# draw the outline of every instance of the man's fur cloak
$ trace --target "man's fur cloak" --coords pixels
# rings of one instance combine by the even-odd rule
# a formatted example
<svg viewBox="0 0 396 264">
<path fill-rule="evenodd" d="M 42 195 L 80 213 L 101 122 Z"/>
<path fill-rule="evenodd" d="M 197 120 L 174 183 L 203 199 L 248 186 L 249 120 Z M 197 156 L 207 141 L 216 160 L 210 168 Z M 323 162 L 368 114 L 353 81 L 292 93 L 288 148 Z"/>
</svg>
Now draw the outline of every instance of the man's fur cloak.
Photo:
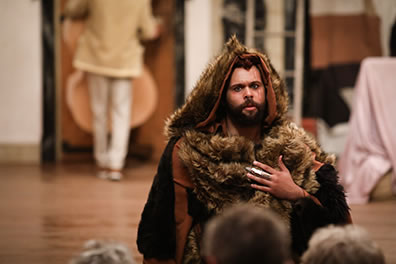
<svg viewBox="0 0 396 264">
<path fill-rule="evenodd" d="M 171 155 L 173 145 L 179 138 L 183 139 L 179 152 L 179 157 L 188 170 L 194 186 L 189 195 L 189 212 L 198 224 L 211 215 L 219 213 L 227 206 L 240 202 L 247 202 L 275 210 L 291 228 L 295 250 L 300 253 L 306 246 L 307 239 L 316 227 L 331 223 L 345 222 L 348 214 L 348 209 L 342 187 L 338 185 L 337 174 L 333 167 L 334 157 L 323 152 L 314 140 L 306 132 L 289 121 L 287 117 L 288 98 L 285 85 L 265 55 L 253 49 L 248 49 L 232 37 L 221 54 L 205 70 L 185 104 L 172 115 L 167 121 L 165 132 L 169 140 L 169 144 L 161 160 L 139 228 L 138 239 L 139 250 L 147 257 L 166 258 L 172 257 L 174 246 L 166 250 L 155 249 L 155 245 L 163 247 L 165 243 L 174 243 L 173 199 L 172 194 Z M 225 136 L 220 132 L 211 130 L 214 124 L 223 118 L 221 110 L 221 98 L 233 64 L 238 56 L 254 56 L 259 58 L 261 62 L 259 69 L 266 88 L 267 115 L 262 123 L 262 140 L 258 143 L 240 136 Z M 311 199 L 304 199 L 296 203 L 278 199 L 267 193 L 252 189 L 244 168 L 256 160 L 278 169 L 278 157 L 283 155 L 283 162 L 289 170 L 295 183 L 310 193 L 318 197 L 324 207 L 317 206 Z M 312 170 L 314 152 L 318 161 L 327 164 L 316 173 Z M 333 192 L 331 200 L 322 190 L 329 190 Z M 302 218 L 308 225 L 301 230 Z M 319 213 L 319 216 L 308 215 L 302 212 Z M 156 225 L 167 225 L 169 229 L 154 227 Z M 333 217 L 328 209 L 336 210 Z M 164 210 L 169 214 L 165 221 Z M 162 206 L 171 207 L 165 210 Z M 155 216 L 159 220 L 152 220 Z"/>
</svg>

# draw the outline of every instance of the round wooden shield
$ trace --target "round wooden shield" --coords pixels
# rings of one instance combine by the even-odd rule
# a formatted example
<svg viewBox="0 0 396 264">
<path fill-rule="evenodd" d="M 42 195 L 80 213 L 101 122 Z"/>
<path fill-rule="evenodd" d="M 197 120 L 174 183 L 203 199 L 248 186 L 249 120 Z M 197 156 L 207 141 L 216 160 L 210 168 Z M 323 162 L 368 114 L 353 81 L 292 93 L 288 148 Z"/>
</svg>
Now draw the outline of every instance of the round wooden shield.
<svg viewBox="0 0 396 264">
<path fill-rule="evenodd" d="M 66 88 L 66 100 L 67 106 L 78 126 L 85 131 L 92 133 L 92 113 L 90 104 L 89 92 L 85 73 L 81 71 L 75 71 L 68 77 Z M 143 73 L 139 78 L 135 78 L 132 82 L 132 98 L 131 119 L 130 124 L 131 128 L 138 127 L 148 120 L 148 119 L 154 111 L 158 100 L 158 96 L 155 83 L 148 69 L 145 66 Z M 109 129 L 111 129 L 111 116 L 109 116 Z"/>
<path fill-rule="evenodd" d="M 79 127 L 86 132 L 92 133 L 92 114 L 90 106 L 89 93 L 86 76 L 82 71 L 76 70 L 66 77 L 66 102 L 67 106 L 70 111 L 73 118 Z M 132 81 L 132 98 L 131 119 L 130 124 L 132 128 L 138 127 L 148 120 L 148 119 L 155 110 L 158 100 L 158 94 L 155 82 L 149 70 L 144 66 L 143 73 L 139 78 L 134 78 Z M 63 24 L 63 39 L 67 47 L 70 51 L 73 56 L 76 48 L 78 38 L 83 31 L 84 25 L 83 21 L 74 21 L 67 19 Z M 111 129 L 111 118 L 109 115 L 109 129 Z"/>
</svg>

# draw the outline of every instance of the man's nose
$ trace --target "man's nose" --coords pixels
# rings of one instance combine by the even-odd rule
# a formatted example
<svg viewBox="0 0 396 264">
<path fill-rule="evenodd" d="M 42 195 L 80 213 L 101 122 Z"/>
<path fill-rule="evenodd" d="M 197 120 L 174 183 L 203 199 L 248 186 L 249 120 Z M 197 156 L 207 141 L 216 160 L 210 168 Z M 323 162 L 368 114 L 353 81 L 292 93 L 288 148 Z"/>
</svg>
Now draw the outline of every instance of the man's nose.
<svg viewBox="0 0 396 264">
<path fill-rule="evenodd" d="M 249 98 L 250 96 L 250 98 L 254 96 L 253 95 L 252 90 L 248 87 L 245 88 L 245 92 L 244 96 L 245 98 Z"/>
</svg>

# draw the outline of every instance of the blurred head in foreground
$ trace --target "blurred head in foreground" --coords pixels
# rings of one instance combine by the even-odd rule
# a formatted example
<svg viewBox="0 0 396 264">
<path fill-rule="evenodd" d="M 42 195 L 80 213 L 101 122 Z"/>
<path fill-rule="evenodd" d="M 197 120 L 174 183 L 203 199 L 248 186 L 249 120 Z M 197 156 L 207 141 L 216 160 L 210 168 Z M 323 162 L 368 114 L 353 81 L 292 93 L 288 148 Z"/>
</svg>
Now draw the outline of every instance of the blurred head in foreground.
<svg viewBox="0 0 396 264">
<path fill-rule="evenodd" d="M 287 263 L 290 259 L 290 240 L 289 233 L 283 221 L 274 213 L 268 209 L 264 209 L 259 207 L 245 204 L 239 204 L 224 211 L 224 213 L 213 218 L 206 225 L 203 238 L 202 253 L 209 264 L 226 264 L 248 263 L 252 264 L 259 263 L 265 263 L 280 264 Z"/>
<path fill-rule="evenodd" d="M 130 251 L 126 245 L 119 243 L 110 241 L 90 240 L 84 244 L 84 251 L 78 256 L 74 258 L 70 261 L 70 264 L 136 264 L 136 263 Z"/>
<path fill-rule="evenodd" d="M 302 263 L 306 264 L 385 264 L 384 256 L 381 250 L 364 229 L 355 225 L 337 226 L 330 225 L 330 226 L 322 228 L 315 232 L 309 242 L 309 247 L 302 257 Z"/>
</svg>

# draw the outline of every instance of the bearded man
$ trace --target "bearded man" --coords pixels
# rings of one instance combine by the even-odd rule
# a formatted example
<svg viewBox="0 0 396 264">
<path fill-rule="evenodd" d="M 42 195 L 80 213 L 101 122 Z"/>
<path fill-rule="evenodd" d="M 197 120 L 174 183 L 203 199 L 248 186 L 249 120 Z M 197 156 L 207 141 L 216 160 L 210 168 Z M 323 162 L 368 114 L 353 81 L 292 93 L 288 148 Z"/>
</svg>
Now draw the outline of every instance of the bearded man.
<svg viewBox="0 0 396 264">
<path fill-rule="evenodd" d="M 350 222 L 350 216 L 343 189 L 339 184 L 337 173 L 333 166 L 335 158 L 323 152 L 312 138 L 287 119 L 288 98 L 285 85 L 265 55 L 242 45 L 233 36 L 225 46 L 224 51 L 208 66 L 183 106 L 168 119 L 165 127 L 168 143 L 159 164 L 139 225 L 137 242 L 139 251 L 143 254 L 145 263 L 204 263 L 200 253 L 200 247 L 202 232 L 208 219 L 234 204 L 242 202 L 265 208 L 270 208 L 278 214 L 291 231 L 293 252 L 298 257 L 306 249 L 308 240 L 316 228 L 330 224 L 344 224 Z"/>
</svg>

